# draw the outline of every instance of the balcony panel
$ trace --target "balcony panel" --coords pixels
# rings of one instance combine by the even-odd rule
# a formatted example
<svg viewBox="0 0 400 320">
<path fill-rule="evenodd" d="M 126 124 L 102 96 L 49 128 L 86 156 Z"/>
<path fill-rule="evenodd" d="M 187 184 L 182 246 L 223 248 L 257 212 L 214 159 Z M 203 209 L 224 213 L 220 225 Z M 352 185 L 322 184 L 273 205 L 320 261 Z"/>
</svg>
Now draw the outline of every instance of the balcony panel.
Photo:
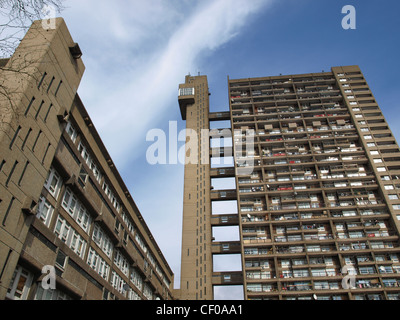
<svg viewBox="0 0 400 320">
<path fill-rule="evenodd" d="M 228 285 L 226 286 L 235 285 L 243 285 L 243 272 L 241 271 L 232 271 L 230 272 L 217 272 L 213 273 L 212 282 L 213 285 Z"/>
<path fill-rule="evenodd" d="M 233 190 L 212 190 L 211 193 L 211 201 L 224 201 L 237 200 L 237 196 L 236 189 L 231 189 Z"/>
</svg>

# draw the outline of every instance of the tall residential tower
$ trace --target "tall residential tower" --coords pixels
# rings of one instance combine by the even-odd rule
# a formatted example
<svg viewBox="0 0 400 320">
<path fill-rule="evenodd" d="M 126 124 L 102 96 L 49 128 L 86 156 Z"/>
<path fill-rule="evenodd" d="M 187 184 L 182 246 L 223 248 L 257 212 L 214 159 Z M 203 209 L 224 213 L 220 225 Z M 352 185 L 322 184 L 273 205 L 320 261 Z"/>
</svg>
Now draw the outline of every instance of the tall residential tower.
<svg viewBox="0 0 400 320">
<path fill-rule="evenodd" d="M 192 207 L 184 206 L 182 269 L 183 275 L 181 289 L 185 288 L 186 297 L 201 299 L 199 285 L 224 285 L 243 284 L 244 299 L 287 300 L 291 299 L 346 300 L 398 300 L 400 296 L 400 248 L 399 241 L 400 197 L 400 149 L 361 71 L 358 66 L 333 67 L 329 72 L 228 80 L 230 112 L 210 113 L 206 110 L 200 112 L 197 83 L 199 77 L 189 77 L 183 87 L 191 87 L 190 96 L 181 91 L 179 99 L 181 107 L 187 107 L 188 119 L 205 128 L 211 120 L 230 120 L 233 140 L 234 167 L 213 167 L 185 169 L 185 201 Z M 209 187 L 211 178 L 235 177 L 236 190 L 223 190 L 203 189 L 202 199 L 207 201 L 201 216 L 197 209 L 197 185 L 192 184 L 194 194 L 187 194 L 191 180 Z M 213 272 L 213 254 L 241 254 L 242 270 L 235 272 Z M 211 242 L 213 228 L 223 225 L 237 225 L 240 233 L 238 241 Z M 237 199 L 237 213 L 222 215 L 209 211 L 213 201 Z M 213 253 L 203 257 L 200 264 L 200 249 Z M 207 237 L 207 242 L 200 243 L 200 229 Z M 213 273 L 210 278 L 201 277 L 205 270 Z M 194 85 L 188 85 L 189 78 Z"/>
</svg>

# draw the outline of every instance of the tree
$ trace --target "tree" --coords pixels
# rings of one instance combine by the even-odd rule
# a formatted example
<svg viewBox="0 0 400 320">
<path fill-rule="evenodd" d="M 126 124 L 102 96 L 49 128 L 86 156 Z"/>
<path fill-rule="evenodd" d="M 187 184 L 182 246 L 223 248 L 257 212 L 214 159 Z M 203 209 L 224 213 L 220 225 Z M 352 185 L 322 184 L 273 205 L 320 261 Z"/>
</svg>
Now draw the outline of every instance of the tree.
<svg viewBox="0 0 400 320">
<path fill-rule="evenodd" d="M 38 80 L 39 75 L 34 66 L 38 61 L 34 61 L 34 54 L 27 54 L 14 59 L 10 59 L 25 34 L 35 20 L 55 18 L 57 13 L 60 13 L 64 8 L 62 4 L 64 0 L 0 0 L 0 134 L 7 131 L 13 114 L 17 119 L 19 115 L 17 108 L 18 95 L 22 94 L 23 83 L 32 78 Z"/>
<path fill-rule="evenodd" d="M 0 57 L 3 58 L 7 57 L 13 54 L 19 42 L 33 21 L 45 18 L 50 17 L 49 13 L 60 13 L 64 8 L 62 4 L 64 0 L 0 0 Z"/>
</svg>

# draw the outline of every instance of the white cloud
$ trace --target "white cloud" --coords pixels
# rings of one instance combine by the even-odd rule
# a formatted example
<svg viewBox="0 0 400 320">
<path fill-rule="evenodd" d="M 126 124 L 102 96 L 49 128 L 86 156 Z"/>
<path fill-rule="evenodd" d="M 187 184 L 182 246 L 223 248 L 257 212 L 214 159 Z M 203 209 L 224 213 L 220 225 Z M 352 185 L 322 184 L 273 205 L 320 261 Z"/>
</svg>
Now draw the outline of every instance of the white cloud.
<svg viewBox="0 0 400 320">
<path fill-rule="evenodd" d="M 70 9 L 66 11 L 66 21 L 74 39 L 79 42 L 84 54 L 83 60 L 87 68 L 79 92 L 84 103 L 97 129 L 120 172 L 131 170 L 128 164 L 139 163 L 134 157 L 144 157 L 149 143 L 145 142 L 146 132 L 158 126 L 167 126 L 172 114 L 179 112 L 177 97 L 178 85 L 183 82 L 186 74 L 197 69 L 196 65 L 202 57 L 219 48 L 237 36 L 253 14 L 260 10 L 273 0 L 154 0 L 142 1 L 134 0 L 126 1 L 86 0 L 73 2 Z M 127 178 L 126 184 L 133 190 L 132 194 L 150 229 L 173 270 L 179 288 L 183 178 L 183 167 L 177 166 L 151 169 L 139 166 L 132 170 L 142 170 L 144 174 L 140 181 Z M 175 230 L 172 235 L 164 230 Z"/>
<path fill-rule="evenodd" d="M 156 125 L 159 119 L 168 120 L 167 114 L 173 108 L 177 108 L 177 92 L 178 84 L 184 81 L 184 75 L 195 68 L 197 59 L 204 53 L 216 49 L 233 38 L 251 15 L 261 9 L 270 0 L 216 0 L 192 2 L 182 1 L 124 1 L 85 1 L 83 8 L 79 3 L 80 17 L 96 7 L 96 14 L 89 17 L 85 24 L 81 41 L 88 41 L 90 57 L 84 57 L 89 79 L 83 81 L 82 98 L 92 117 L 106 145 L 117 164 L 124 165 L 124 159 L 128 159 L 127 155 L 138 146 L 143 145 L 145 133 Z"/>
</svg>

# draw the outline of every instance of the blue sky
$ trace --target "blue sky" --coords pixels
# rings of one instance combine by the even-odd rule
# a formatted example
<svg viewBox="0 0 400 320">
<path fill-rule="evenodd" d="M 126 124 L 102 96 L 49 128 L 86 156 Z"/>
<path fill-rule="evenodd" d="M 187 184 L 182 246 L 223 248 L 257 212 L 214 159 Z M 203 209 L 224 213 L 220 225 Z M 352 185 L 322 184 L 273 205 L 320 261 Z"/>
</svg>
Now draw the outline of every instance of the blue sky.
<svg viewBox="0 0 400 320">
<path fill-rule="evenodd" d="M 70 0 L 65 3 L 67 8 L 62 14 L 75 41 L 79 43 L 82 50 L 86 71 L 78 91 L 94 123 L 152 232 L 179 281 L 180 263 L 182 200 L 183 196 L 183 165 L 149 165 L 146 160 L 146 150 L 152 144 L 146 141 L 146 133 L 153 128 L 163 129 L 167 134 L 169 121 L 178 121 L 179 131 L 186 124 L 181 120 L 177 100 L 178 84 L 184 82 L 185 74 L 207 74 L 211 93 L 211 111 L 228 110 L 227 76 L 233 79 L 251 77 L 329 71 L 332 66 L 356 64 L 360 66 L 394 134 L 400 137 L 400 116 L 395 98 L 400 82 L 396 76 L 399 72 L 400 24 L 398 17 L 400 2 L 395 0 L 378 1 L 374 0 L 152 0 L 144 1 Z M 357 21 L 356 30 L 344 30 L 341 25 L 342 7 L 349 4 L 355 6 Z M 221 292 L 219 298 L 230 297 Z"/>
</svg>

